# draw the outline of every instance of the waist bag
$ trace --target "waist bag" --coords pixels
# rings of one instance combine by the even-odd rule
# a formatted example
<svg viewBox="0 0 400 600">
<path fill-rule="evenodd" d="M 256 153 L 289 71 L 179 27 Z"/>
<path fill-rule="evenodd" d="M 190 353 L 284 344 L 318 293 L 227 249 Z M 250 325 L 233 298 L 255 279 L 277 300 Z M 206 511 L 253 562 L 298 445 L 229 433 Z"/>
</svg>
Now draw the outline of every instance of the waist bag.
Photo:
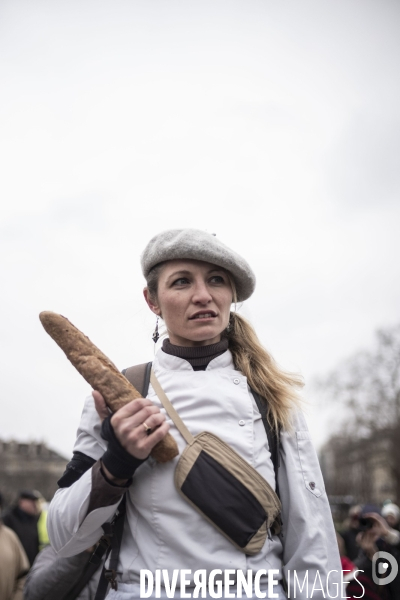
<svg viewBox="0 0 400 600">
<path fill-rule="evenodd" d="M 278 534 L 281 527 L 280 515 L 281 503 L 276 493 L 266 480 L 245 460 L 220 438 L 208 432 L 202 432 L 193 437 L 165 394 L 152 369 L 150 379 L 151 384 L 167 413 L 187 443 L 175 469 L 175 485 L 181 496 L 193 506 L 197 511 L 239 550 L 248 555 L 258 554 L 264 544 L 268 533 Z"/>
</svg>

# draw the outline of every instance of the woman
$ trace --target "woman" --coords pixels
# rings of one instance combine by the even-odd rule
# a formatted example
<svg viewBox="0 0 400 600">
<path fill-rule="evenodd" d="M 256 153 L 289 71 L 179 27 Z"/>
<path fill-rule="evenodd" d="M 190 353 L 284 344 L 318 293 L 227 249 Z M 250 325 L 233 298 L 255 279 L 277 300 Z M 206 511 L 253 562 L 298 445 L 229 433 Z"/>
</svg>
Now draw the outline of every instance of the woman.
<svg viewBox="0 0 400 600">
<path fill-rule="evenodd" d="M 190 583 L 186 591 L 195 585 L 194 572 L 204 569 L 208 573 L 215 569 L 258 573 L 262 592 L 268 594 L 268 580 L 285 578 L 292 598 L 324 598 L 335 591 L 340 572 L 340 561 L 330 512 L 317 459 L 311 444 L 304 419 L 297 409 L 296 389 L 300 380 L 281 371 L 260 344 L 250 325 L 231 309 L 231 303 L 249 298 L 255 288 L 255 277 L 247 262 L 208 233 L 187 229 L 162 232 L 150 241 L 142 256 L 142 271 L 148 283 L 143 293 L 150 310 L 165 323 L 169 337 L 155 356 L 153 368 L 161 386 L 192 435 L 208 430 L 218 436 L 251 465 L 275 490 L 275 476 L 262 419 L 248 385 L 268 402 L 269 420 L 277 432 L 280 428 L 280 465 L 277 475 L 282 506 L 283 529 L 279 535 L 270 535 L 259 552 L 251 557 L 242 553 L 178 494 L 174 486 L 174 470 L 179 457 L 166 464 L 156 463 L 149 455 L 152 449 L 169 431 L 177 441 L 181 454 L 186 443 L 164 410 L 151 385 L 146 398 L 126 405 L 103 423 L 103 433 L 109 444 L 101 437 L 101 419 L 108 416 L 102 396 L 97 392 L 86 402 L 75 447 L 75 461 L 97 462 L 71 486 L 58 491 L 49 510 L 49 530 L 52 544 L 61 555 L 67 556 L 78 553 L 97 541 L 102 534 L 101 525 L 113 517 L 123 494 L 127 492 L 127 512 L 120 556 L 118 591 L 111 591 L 108 598 L 123 600 L 140 597 L 140 575 L 145 571 L 166 570 L 171 582 L 174 570 L 188 570 Z M 270 597 L 286 598 L 279 584 L 269 589 Z M 180 597 L 179 578 L 174 597 Z"/>
</svg>

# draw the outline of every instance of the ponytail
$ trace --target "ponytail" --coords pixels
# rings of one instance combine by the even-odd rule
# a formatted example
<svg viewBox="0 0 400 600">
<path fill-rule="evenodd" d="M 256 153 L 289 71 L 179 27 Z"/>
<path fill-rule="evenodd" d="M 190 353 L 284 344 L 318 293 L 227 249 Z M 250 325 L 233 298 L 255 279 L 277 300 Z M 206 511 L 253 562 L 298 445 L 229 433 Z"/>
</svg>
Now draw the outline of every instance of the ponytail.
<svg viewBox="0 0 400 600">
<path fill-rule="evenodd" d="M 301 388 L 304 384 L 300 375 L 285 372 L 280 369 L 272 357 L 261 344 L 253 328 L 247 320 L 237 313 L 230 312 L 230 326 L 227 335 L 229 342 L 229 348 L 233 356 L 235 368 L 243 373 L 247 378 L 249 385 L 268 403 L 268 419 L 271 427 L 277 430 L 281 428 L 290 430 L 290 416 L 294 406 L 299 406 L 299 399 L 296 388 Z"/>
</svg>

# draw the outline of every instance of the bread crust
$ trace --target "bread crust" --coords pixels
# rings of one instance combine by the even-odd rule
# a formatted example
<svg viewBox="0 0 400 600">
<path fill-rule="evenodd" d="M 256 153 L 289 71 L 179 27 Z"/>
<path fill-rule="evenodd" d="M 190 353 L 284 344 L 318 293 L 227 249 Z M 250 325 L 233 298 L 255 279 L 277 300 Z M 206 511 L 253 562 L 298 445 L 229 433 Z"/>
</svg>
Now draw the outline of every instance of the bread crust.
<svg viewBox="0 0 400 600">
<path fill-rule="evenodd" d="M 61 315 L 50 311 L 42 311 L 39 316 L 41 322 L 45 330 L 60 347 L 77 370 L 92 387 L 101 393 L 108 407 L 114 412 L 131 401 L 143 397 L 117 368 L 104 353 L 92 343 L 90 339 L 72 324 L 68 319 Z M 176 442 L 169 433 L 152 449 L 151 456 L 161 463 L 169 461 L 179 454 Z"/>
</svg>

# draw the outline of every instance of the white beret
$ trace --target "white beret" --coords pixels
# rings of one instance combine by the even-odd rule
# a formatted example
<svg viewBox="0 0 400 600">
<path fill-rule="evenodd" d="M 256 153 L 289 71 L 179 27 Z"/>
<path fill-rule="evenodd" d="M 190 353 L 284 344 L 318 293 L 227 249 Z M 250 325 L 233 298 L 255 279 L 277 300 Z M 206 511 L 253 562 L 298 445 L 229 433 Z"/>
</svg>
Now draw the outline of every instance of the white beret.
<svg viewBox="0 0 400 600">
<path fill-rule="evenodd" d="M 147 245 L 141 256 L 141 265 L 143 274 L 146 279 L 151 269 L 160 263 L 175 259 L 189 259 L 202 261 L 214 264 L 227 270 L 232 276 L 236 286 L 237 300 L 243 301 L 250 297 L 254 290 L 256 281 L 255 276 L 250 266 L 244 259 L 221 242 L 215 235 L 196 229 L 172 229 L 160 233 L 153 237 Z"/>
</svg>

